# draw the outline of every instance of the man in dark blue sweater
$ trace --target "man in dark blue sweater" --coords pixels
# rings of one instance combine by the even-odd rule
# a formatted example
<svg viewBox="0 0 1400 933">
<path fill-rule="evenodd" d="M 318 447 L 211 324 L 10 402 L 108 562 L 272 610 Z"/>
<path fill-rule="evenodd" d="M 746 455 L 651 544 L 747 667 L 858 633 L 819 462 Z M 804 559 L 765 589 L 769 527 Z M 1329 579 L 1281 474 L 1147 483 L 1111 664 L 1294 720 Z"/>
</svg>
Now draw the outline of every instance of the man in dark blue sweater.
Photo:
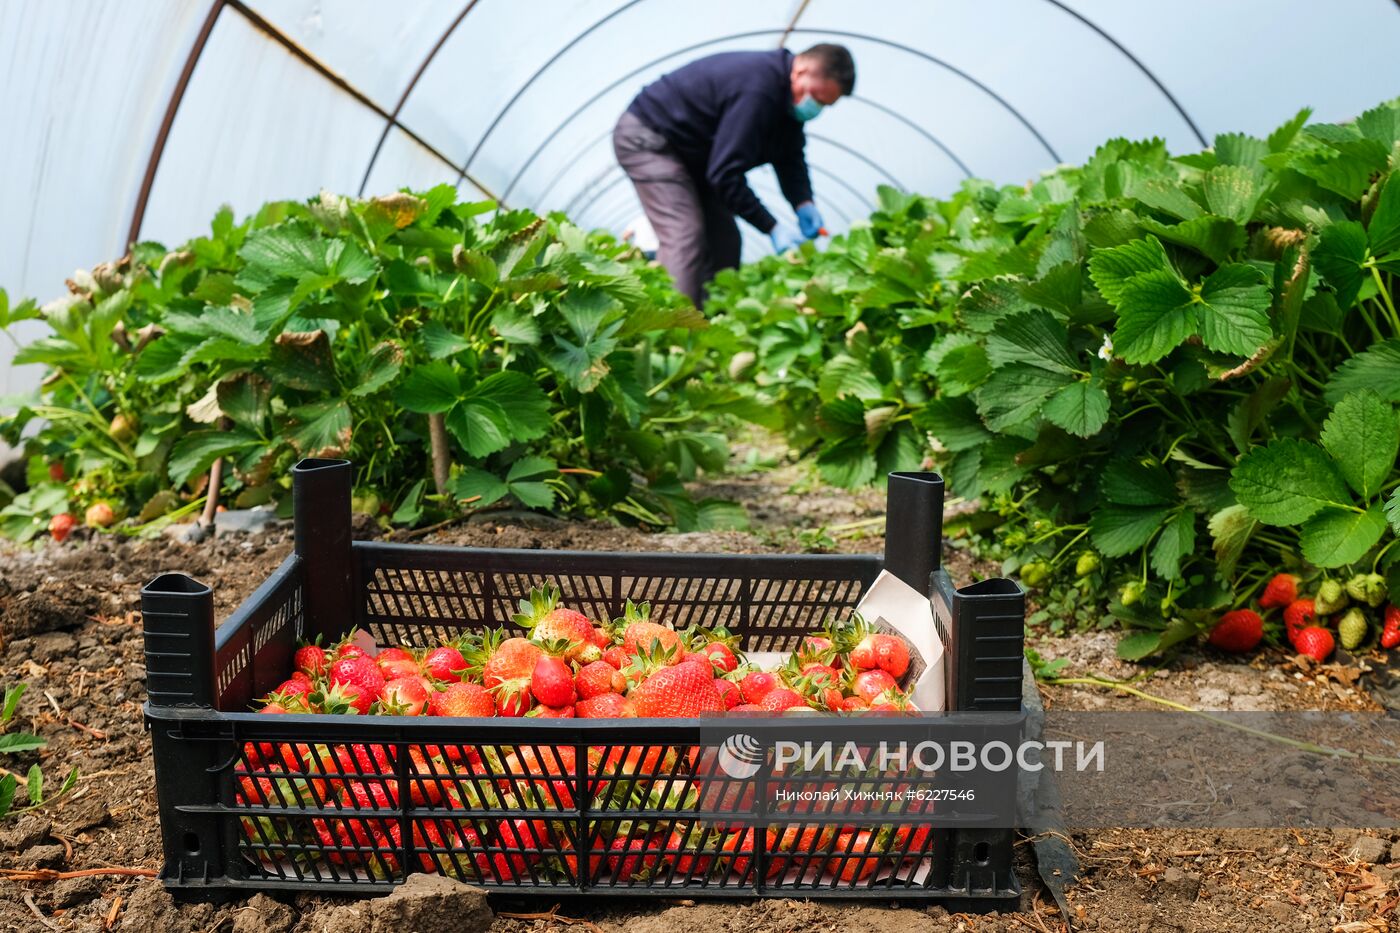
<svg viewBox="0 0 1400 933">
<path fill-rule="evenodd" d="M 647 85 L 634 99 L 615 127 L 613 140 L 616 157 L 631 180 L 659 242 L 658 257 L 682 291 L 700 305 L 704 285 L 719 269 L 736 266 L 741 252 L 736 215 L 770 236 L 775 251 L 782 252 L 818 235 L 823 222 L 814 204 L 804 152 L 804 123 L 853 90 L 855 75 L 852 57 L 843 45 L 819 44 L 796 56 L 788 50 L 721 53 L 697 60 Z M 798 227 L 774 217 L 747 185 L 746 171 L 772 163 L 783 195 L 796 211 Z"/>
</svg>

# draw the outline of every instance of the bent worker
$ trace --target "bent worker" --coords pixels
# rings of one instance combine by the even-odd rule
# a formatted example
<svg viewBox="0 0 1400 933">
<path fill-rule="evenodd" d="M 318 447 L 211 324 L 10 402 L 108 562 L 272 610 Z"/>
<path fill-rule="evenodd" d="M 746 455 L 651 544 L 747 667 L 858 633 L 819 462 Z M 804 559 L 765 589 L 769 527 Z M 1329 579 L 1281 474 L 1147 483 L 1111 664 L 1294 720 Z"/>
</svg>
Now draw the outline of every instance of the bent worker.
<svg viewBox="0 0 1400 933">
<path fill-rule="evenodd" d="M 797 55 L 787 50 L 721 53 L 697 60 L 643 87 L 614 127 L 613 142 L 616 158 L 632 182 L 659 242 L 658 257 L 680 290 L 700 306 L 704 285 L 720 269 L 738 266 L 741 244 L 736 215 L 769 236 L 779 254 L 817 236 L 824 224 L 815 206 L 804 151 L 804 124 L 854 88 L 855 73 L 852 55 L 843 45 L 819 44 Z M 751 190 L 744 175 L 765 163 L 773 165 L 781 191 L 796 213 L 797 225 L 777 219 Z"/>
</svg>

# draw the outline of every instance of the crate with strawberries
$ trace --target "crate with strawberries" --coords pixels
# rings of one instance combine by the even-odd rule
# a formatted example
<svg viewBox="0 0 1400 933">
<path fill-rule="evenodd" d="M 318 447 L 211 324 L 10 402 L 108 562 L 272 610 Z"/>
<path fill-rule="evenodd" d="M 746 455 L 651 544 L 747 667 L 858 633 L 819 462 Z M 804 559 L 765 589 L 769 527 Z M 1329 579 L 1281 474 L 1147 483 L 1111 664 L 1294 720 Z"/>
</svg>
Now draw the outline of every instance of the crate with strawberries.
<svg viewBox="0 0 1400 933">
<path fill-rule="evenodd" d="M 1012 825 L 988 816 L 1015 799 L 1015 775 L 998 775 L 981 799 L 947 803 L 944 773 L 890 765 L 869 753 L 910 740 L 1014 738 L 1025 723 L 1009 684 L 1010 632 L 1019 632 L 1020 589 L 986 581 L 955 591 L 938 565 L 937 530 L 909 517 L 941 515 L 942 483 L 930 473 L 891 476 L 891 509 L 903 503 L 886 555 L 647 554 L 450 548 L 349 540 L 348 463 L 306 460 L 295 469 L 296 549 L 272 577 L 217 630 L 209 590 L 182 574 L 163 574 L 144 589 L 149 703 L 168 886 L 201 897 L 244 887 L 374 893 L 416 871 L 439 872 L 495 888 L 547 892 L 661 894 L 677 892 L 827 896 L 920 896 L 986 909 L 1013 902 L 1019 889 L 1012 865 Z M 938 629 L 965 683 L 949 672 L 949 707 L 998 709 L 993 723 L 931 720 L 910 702 L 911 646 L 855 610 L 882 572 L 929 593 L 946 614 Z M 858 764 L 777 760 L 778 740 L 853 748 Z"/>
</svg>

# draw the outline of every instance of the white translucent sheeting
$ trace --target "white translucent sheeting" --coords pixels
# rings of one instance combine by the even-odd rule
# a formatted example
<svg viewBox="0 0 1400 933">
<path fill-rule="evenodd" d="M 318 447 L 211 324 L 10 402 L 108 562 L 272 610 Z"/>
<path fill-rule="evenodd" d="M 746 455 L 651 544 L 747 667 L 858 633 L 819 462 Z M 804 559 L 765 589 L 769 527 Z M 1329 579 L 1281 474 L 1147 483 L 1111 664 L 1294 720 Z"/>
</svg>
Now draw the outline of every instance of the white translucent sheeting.
<svg viewBox="0 0 1400 933">
<path fill-rule="evenodd" d="M 421 190 L 443 183 L 456 184 L 458 172 L 402 130 L 393 127 L 385 140 L 365 185 L 365 196 L 369 197 L 406 187 Z M 459 197 L 468 200 L 484 200 L 488 197 L 469 182 L 463 181 L 459 191 Z"/>
<path fill-rule="evenodd" d="M 532 28 L 527 45 L 536 51 L 520 71 L 509 74 L 504 88 L 488 88 L 489 103 L 485 108 L 474 102 L 456 124 L 472 127 L 473 138 L 463 157 L 470 171 L 511 202 L 510 181 L 531 167 L 532 154 L 542 138 L 542 128 L 558 126 L 573 111 L 616 81 L 659 55 L 740 33 L 757 33 L 749 47 L 775 47 L 796 6 L 793 0 L 716 0 L 698 5 L 637 0 L 606 6 L 583 27 L 555 38 L 556 21 L 531 18 Z M 460 54 L 445 46 L 423 79 L 453 82 L 459 100 L 478 95 L 461 93 L 461 89 L 482 87 L 471 75 L 480 70 L 480 35 L 475 46 Z M 449 47 L 472 41 L 472 19 L 497 0 L 483 0 L 449 42 Z M 622 109 L 618 106 L 598 110 L 597 130 L 585 129 L 584 138 L 594 138 Z M 410 125 L 419 126 L 416 91 L 404 113 Z M 631 95 L 623 91 L 622 107 Z"/>
<path fill-rule="evenodd" d="M 1324 4 L 1302 0 L 1179 0 L 1159 8 L 1112 0 L 1064 0 L 1066 6 L 1097 24 L 1135 54 L 1174 95 L 1210 141 L 1219 132 L 1266 134 L 1306 105 L 1314 108 L 1313 120 L 1342 121 L 1400 92 L 1400 10 L 1393 0 L 1328 0 Z M 1124 93 L 1105 122 L 1131 108 L 1134 100 Z"/>
<path fill-rule="evenodd" d="M 7 128 L 5 145 L 0 148 L 0 199 L 5 219 L 0 235 L 0 284 L 15 302 L 29 295 L 45 301 L 65 292 L 63 281 L 76 270 L 121 255 L 141 179 L 169 94 L 206 10 L 179 0 L 152 0 L 138 5 L 61 2 L 57 0 L 6 0 L 0 9 L 0 124 Z M 0 396 L 31 390 L 38 382 L 42 367 L 12 367 L 13 343 L 0 338 Z M 13 329 L 20 341 L 41 335 L 45 328 L 29 321 Z"/>
<path fill-rule="evenodd" d="M 204 229 L 221 204 L 229 203 L 240 218 L 270 199 L 305 199 L 323 188 L 339 192 L 356 192 L 383 127 L 383 119 L 342 91 L 237 14 L 227 9 L 218 21 L 183 98 L 158 170 L 141 233 L 142 238 L 175 244 Z"/>
<path fill-rule="evenodd" d="M 246 5 L 387 111 L 392 111 L 417 68 L 459 14 L 467 0 L 439 0 L 411 2 L 385 2 L 381 0 L 252 0 Z"/>
</svg>

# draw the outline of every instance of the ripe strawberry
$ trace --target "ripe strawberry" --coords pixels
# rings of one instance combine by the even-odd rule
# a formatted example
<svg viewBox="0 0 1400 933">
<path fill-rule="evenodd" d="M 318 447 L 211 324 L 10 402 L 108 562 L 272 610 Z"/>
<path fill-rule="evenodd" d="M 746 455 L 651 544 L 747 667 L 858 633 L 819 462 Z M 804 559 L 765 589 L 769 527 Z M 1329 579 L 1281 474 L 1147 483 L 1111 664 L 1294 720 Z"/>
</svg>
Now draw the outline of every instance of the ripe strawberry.
<svg viewBox="0 0 1400 933">
<path fill-rule="evenodd" d="M 899 636 L 871 630 L 866 622 L 857 616 L 853 633 L 847 638 L 859 638 L 848 654 L 852 665 L 858 670 L 882 670 L 897 679 L 907 672 L 909 661 L 908 645 Z"/>
<path fill-rule="evenodd" d="M 365 650 L 350 640 L 355 633 L 351 632 L 336 646 L 332 656 L 337 660 L 344 659 L 352 659 L 369 656 Z"/>
<path fill-rule="evenodd" d="M 770 692 L 781 684 L 777 675 L 765 672 L 755 671 L 747 674 L 740 680 L 739 685 L 743 699 L 748 704 L 757 704 Z"/>
<path fill-rule="evenodd" d="M 1240 653 L 1252 651 L 1257 647 L 1263 636 L 1263 621 L 1257 613 L 1249 609 L 1238 609 L 1224 614 L 1211 631 L 1208 640 L 1211 645 L 1226 651 Z"/>
<path fill-rule="evenodd" d="M 791 868 L 801 866 L 807 862 L 810 855 L 828 851 L 836 835 L 836 827 L 829 825 L 789 825 L 769 830 L 768 845 L 770 857 L 768 878 L 772 879 L 784 874 Z M 821 861 L 819 856 L 813 862 Z"/>
<path fill-rule="evenodd" d="M 1311 598 L 1296 599 L 1284 609 L 1283 616 L 1287 638 L 1291 645 L 1295 643 L 1298 632 L 1316 621 L 1315 601 Z"/>
<path fill-rule="evenodd" d="M 446 689 L 434 692 L 429 701 L 429 715 L 455 717 L 491 717 L 495 715 L 496 709 L 495 701 L 485 688 L 477 684 L 462 682 L 451 683 Z"/>
<path fill-rule="evenodd" d="M 755 849 L 755 830 L 749 829 L 733 833 L 721 844 L 722 859 L 719 861 L 738 877 L 738 884 L 751 883 L 752 879 L 748 877 Z"/>
<path fill-rule="evenodd" d="M 586 665 L 579 669 L 575 677 L 575 685 L 580 699 L 586 699 L 606 693 L 622 693 L 627 687 L 626 677 L 616 668 L 603 659 Z"/>
<path fill-rule="evenodd" d="M 875 698 L 893 688 L 897 688 L 897 683 L 889 673 L 877 668 L 863 671 L 854 678 L 852 690 L 855 695 L 863 699 L 868 703 L 873 703 Z"/>
<path fill-rule="evenodd" d="M 587 655 L 596 656 L 594 626 L 583 613 L 559 606 L 560 592 L 553 584 L 530 590 L 529 599 L 519 601 L 520 611 L 512 617 L 513 622 L 530 631 L 530 639 L 539 642 L 563 641 L 569 645 L 565 655 L 569 660 L 580 659 Z"/>
<path fill-rule="evenodd" d="M 652 648 L 654 643 L 659 643 L 662 650 L 672 652 L 671 663 L 679 662 L 681 642 L 680 635 L 670 627 L 650 621 L 650 604 L 645 602 L 639 605 L 627 600 L 623 617 L 614 621 L 614 627 L 623 629 L 623 646 L 629 654 L 639 654 Z"/>
<path fill-rule="evenodd" d="M 591 638 L 592 643 L 602 650 L 609 648 L 612 644 L 612 640 L 611 635 L 607 628 L 600 626 L 595 626 Z"/>
<path fill-rule="evenodd" d="M 736 705 L 728 710 L 732 713 L 762 713 L 767 712 L 761 705 L 748 703 L 742 703 Z"/>
<path fill-rule="evenodd" d="M 654 875 L 662 860 L 668 835 L 640 829 L 629 839 L 630 824 L 624 823 L 618 826 L 618 834 L 608 846 L 608 854 L 605 860 L 606 866 L 615 881 L 622 883 L 647 880 Z"/>
<path fill-rule="evenodd" d="M 52 481 L 62 483 L 66 478 L 66 472 L 62 461 L 55 461 L 48 464 L 47 470 L 49 476 Z"/>
<path fill-rule="evenodd" d="M 490 840 L 492 847 L 499 848 L 504 851 L 489 853 L 482 852 L 476 856 L 477 869 L 485 879 L 505 882 L 529 881 L 532 876 L 531 867 L 542 859 L 542 847 L 551 845 L 548 824 L 542 820 L 513 819 L 504 820 L 497 824 Z"/>
<path fill-rule="evenodd" d="M 390 646 L 381 650 L 374 656 L 374 660 L 378 663 L 397 660 L 414 660 L 412 653 L 403 647 L 395 646 Z"/>
<path fill-rule="evenodd" d="M 1400 644 L 1400 606 L 1390 604 L 1386 606 L 1384 617 L 1384 623 L 1380 639 L 1380 647 L 1387 649 L 1394 648 Z"/>
<path fill-rule="evenodd" d="M 868 712 L 893 713 L 901 713 L 918 712 L 918 708 L 911 702 L 908 696 L 896 687 L 886 691 L 872 700 L 868 708 Z"/>
<path fill-rule="evenodd" d="M 800 663 L 810 662 L 827 663 L 836 656 L 836 648 L 832 639 L 823 635 L 813 635 L 804 637 L 794 654 Z"/>
<path fill-rule="evenodd" d="M 535 718 L 576 718 L 575 704 L 556 707 L 546 706 L 534 706 L 525 716 Z"/>
<path fill-rule="evenodd" d="M 886 832 L 875 833 L 869 830 L 843 832 L 837 836 L 832 854 L 827 861 L 828 870 L 833 870 L 840 881 L 850 883 L 867 880 L 880 866 L 879 853 L 886 848 Z"/>
<path fill-rule="evenodd" d="M 272 691 L 273 695 L 279 696 L 285 705 L 290 701 L 309 708 L 309 702 L 307 698 L 314 690 L 310 679 L 298 679 L 294 678 L 285 681 Z"/>
<path fill-rule="evenodd" d="M 575 706 L 575 713 L 578 718 L 634 718 L 636 713 L 631 702 L 619 693 L 604 693 L 578 702 Z"/>
<path fill-rule="evenodd" d="M 502 717 L 517 718 L 527 715 L 533 704 L 532 695 L 526 690 L 506 690 L 503 685 L 492 692 L 496 700 L 497 715 Z"/>
<path fill-rule="evenodd" d="M 1296 650 L 1301 654 L 1310 657 L 1319 662 L 1324 662 L 1333 652 L 1335 648 L 1334 638 L 1330 631 L 1319 626 L 1310 626 L 1300 631 L 1294 643 Z"/>
<path fill-rule="evenodd" d="M 724 701 L 727 708 L 732 709 L 742 702 L 742 694 L 738 686 L 734 682 L 721 678 L 715 678 L 714 684 Z"/>
<path fill-rule="evenodd" d="M 575 750 L 570 746 L 534 746 L 522 745 L 503 760 L 503 777 L 500 782 L 502 790 L 514 789 L 526 806 L 537 809 L 567 809 L 573 806 L 574 796 Z"/>
<path fill-rule="evenodd" d="M 643 677 L 639 685 L 632 690 L 630 698 L 639 717 L 690 718 L 709 712 L 724 712 L 727 707 L 715 686 L 712 677 L 697 665 L 691 664 L 662 667 L 665 652 L 654 652 L 640 659 L 639 670 Z"/>
<path fill-rule="evenodd" d="M 328 658 L 326 650 L 316 643 L 309 643 L 298 648 L 293 657 L 293 664 L 297 670 L 313 677 L 318 677 L 325 672 Z"/>
<path fill-rule="evenodd" d="M 117 519 L 111 506 L 105 502 L 99 502 L 92 505 L 86 510 L 84 523 L 89 527 L 102 528 L 110 527 Z"/>
<path fill-rule="evenodd" d="M 295 670 L 288 680 L 303 682 L 309 685 L 314 684 L 314 682 L 311 677 L 301 670 Z"/>
<path fill-rule="evenodd" d="M 74 517 L 67 513 L 61 513 L 52 517 L 49 524 L 49 531 L 52 538 L 55 542 L 62 543 L 69 535 L 76 524 Z"/>
<path fill-rule="evenodd" d="M 386 659 L 376 657 L 375 662 L 386 682 L 394 680 L 419 676 L 420 666 L 414 660 L 394 657 Z"/>
<path fill-rule="evenodd" d="M 1278 573 L 1268 581 L 1258 601 L 1260 609 L 1281 608 L 1287 607 L 1297 599 L 1298 577 L 1289 573 Z"/>
<path fill-rule="evenodd" d="M 539 657 L 533 669 L 530 684 L 531 691 L 536 700 L 545 706 L 554 707 L 571 706 L 577 699 L 573 675 L 568 664 L 563 658 L 546 655 Z"/>
<path fill-rule="evenodd" d="M 768 692 L 758 704 L 762 709 L 769 711 L 781 711 L 794 708 L 807 706 L 806 701 L 802 695 L 795 691 L 788 688 L 780 687 Z"/>
<path fill-rule="evenodd" d="M 426 713 L 430 699 L 430 692 L 422 678 L 415 676 L 402 677 L 386 682 L 379 699 L 383 711 L 392 715 L 418 716 Z"/>
<path fill-rule="evenodd" d="M 433 649 L 423 656 L 422 669 L 426 674 L 436 680 L 445 682 L 459 681 L 467 667 L 467 663 L 461 652 L 453 646 L 442 646 Z"/>
<path fill-rule="evenodd" d="M 368 712 L 371 703 L 379 699 L 385 685 L 385 681 L 376 663 L 367 657 L 343 658 L 332 663 L 329 670 L 329 680 L 332 685 L 340 685 L 353 688 L 358 692 L 351 704 L 363 714 Z"/>
<path fill-rule="evenodd" d="M 845 698 L 842 702 L 841 709 L 844 711 L 850 711 L 863 710 L 868 708 L 868 701 L 860 696 L 851 696 Z"/>
<path fill-rule="evenodd" d="M 469 659 L 469 672 L 474 680 L 479 675 L 482 683 L 496 698 L 498 713 L 504 716 L 523 716 L 531 706 L 530 684 L 536 662 L 545 654 L 540 646 L 526 639 L 518 637 L 505 638 L 502 631 L 488 632 L 480 645 L 473 650 Z"/>
<path fill-rule="evenodd" d="M 632 656 L 625 647 L 618 645 L 603 651 L 600 659 L 616 669 L 621 670 L 627 667 L 630 663 Z"/>
<path fill-rule="evenodd" d="M 722 673 L 728 673 L 734 671 L 738 665 L 738 660 L 731 647 L 723 642 L 711 642 L 702 649 L 703 653 L 707 655 L 715 670 Z"/>
</svg>

